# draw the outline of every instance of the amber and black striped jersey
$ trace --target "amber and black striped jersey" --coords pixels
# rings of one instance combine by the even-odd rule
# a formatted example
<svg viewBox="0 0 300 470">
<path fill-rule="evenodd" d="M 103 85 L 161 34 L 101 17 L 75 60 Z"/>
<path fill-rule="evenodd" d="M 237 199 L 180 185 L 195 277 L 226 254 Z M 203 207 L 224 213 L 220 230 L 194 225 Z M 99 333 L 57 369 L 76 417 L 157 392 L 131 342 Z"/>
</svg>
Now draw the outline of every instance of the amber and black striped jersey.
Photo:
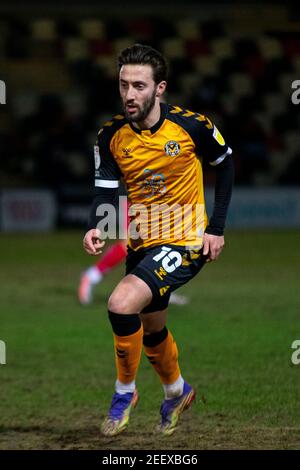
<svg viewBox="0 0 300 470">
<path fill-rule="evenodd" d="M 160 120 L 151 129 L 139 130 L 122 115 L 116 115 L 100 129 L 95 150 L 95 188 L 118 188 L 120 179 L 124 181 L 131 207 L 130 212 L 131 220 L 139 230 L 138 238 L 134 229 L 129 238 L 129 246 L 134 249 L 165 243 L 190 246 L 201 246 L 203 234 L 207 223 L 204 195 L 202 164 L 204 159 L 215 166 L 221 163 L 233 151 L 226 144 L 221 134 L 207 116 L 162 103 Z"/>
</svg>

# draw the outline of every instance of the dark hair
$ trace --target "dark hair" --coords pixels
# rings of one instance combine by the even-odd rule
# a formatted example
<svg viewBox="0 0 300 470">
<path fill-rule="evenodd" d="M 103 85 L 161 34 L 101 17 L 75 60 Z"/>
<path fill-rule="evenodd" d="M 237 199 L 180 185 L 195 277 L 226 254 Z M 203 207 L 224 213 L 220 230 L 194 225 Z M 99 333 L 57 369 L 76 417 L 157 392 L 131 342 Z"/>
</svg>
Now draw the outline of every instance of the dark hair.
<svg viewBox="0 0 300 470">
<path fill-rule="evenodd" d="M 167 80 L 168 70 L 167 62 L 163 55 L 155 49 L 150 46 L 138 44 L 135 44 L 122 50 L 118 58 L 118 66 L 120 70 L 123 65 L 131 64 L 148 65 L 152 66 L 153 74 L 153 78 L 156 84 L 160 83 L 162 81 Z"/>
</svg>

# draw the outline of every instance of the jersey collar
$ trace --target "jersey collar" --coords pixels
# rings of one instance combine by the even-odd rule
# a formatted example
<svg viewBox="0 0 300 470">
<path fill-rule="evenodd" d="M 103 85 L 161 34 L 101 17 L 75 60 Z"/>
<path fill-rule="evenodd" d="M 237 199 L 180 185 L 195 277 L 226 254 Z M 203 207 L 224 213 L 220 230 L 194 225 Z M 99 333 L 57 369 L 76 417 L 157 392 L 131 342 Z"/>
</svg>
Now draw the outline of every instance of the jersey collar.
<svg viewBox="0 0 300 470">
<path fill-rule="evenodd" d="M 159 120 L 150 128 L 149 129 L 141 130 L 134 126 L 132 122 L 129 122 L 129 124 L 131 128 L 135 133 L 140 134 L 144 131 L 151 132 L 149 133 L 153 134 L 160 128 L 164 121 L 166 117 L 167 113 L 167 105 L 164 103 L 160 103 L 160 111 L 161 111 Z"/>
</svg>

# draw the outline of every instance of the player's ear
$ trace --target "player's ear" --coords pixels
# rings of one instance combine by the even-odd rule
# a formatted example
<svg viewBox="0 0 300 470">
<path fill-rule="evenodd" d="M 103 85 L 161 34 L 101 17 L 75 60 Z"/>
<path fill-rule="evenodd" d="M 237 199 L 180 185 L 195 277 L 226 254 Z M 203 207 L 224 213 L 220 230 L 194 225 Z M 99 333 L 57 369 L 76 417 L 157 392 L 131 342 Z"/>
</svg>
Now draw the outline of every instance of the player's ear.
<svg viewBox="0 0 300 470">
<path fill-rule="evenodd" d="M 157 86 L 156 95 L 157 97 L 161 97 L 165 91 L 166 90 L 167 82 L 165 81 L 161 81 Z"/>
</svg>

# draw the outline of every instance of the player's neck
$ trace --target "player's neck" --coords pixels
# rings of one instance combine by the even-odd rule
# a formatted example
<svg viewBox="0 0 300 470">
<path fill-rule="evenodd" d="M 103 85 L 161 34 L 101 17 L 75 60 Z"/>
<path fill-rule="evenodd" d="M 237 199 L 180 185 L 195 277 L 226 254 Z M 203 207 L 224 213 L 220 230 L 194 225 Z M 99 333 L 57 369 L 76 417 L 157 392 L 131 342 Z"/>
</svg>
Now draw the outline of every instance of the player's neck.
<svg viewBox="0 0 300 470">
<path fill-rule="evenodd" d="M 141 130 L 144 130 L 152 128 L 159 120 L 161 115 L 160 102 L 161 101 L 157 100 L 153 108 L 150 112 L 145 120 L 137 122 L 133 122 L 134 126 Z"/>
</svg>

